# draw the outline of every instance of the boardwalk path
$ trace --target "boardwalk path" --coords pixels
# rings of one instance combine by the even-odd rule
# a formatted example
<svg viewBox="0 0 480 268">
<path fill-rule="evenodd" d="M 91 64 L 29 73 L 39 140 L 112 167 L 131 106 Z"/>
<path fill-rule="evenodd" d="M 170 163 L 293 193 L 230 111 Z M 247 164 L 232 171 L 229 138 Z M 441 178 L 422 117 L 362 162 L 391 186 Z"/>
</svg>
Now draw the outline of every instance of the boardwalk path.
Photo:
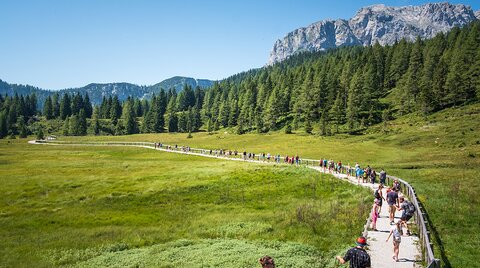
<svg viewBox="0 0 480 268">
<path fill-rule="evenodd" d="M 367 236 L 369 246 L 368 250 L 371 257 L 372 267 L 377 268 L 392 268 L 415 267 L 420 267 L 421 255 L 418 245 L 418 237 L 414 235 L 410 236 L 403 236 L 400 247 L 399 262 L 395 262 L 392 258 L 393 250 L 392 237 L 387 244 L 385 241 L 389 234 L 390 226 L 388 216 L 388 205 L 384 200 L 381 211 L 380 216 L 377 221 L 377 231 L 365 230 L 364 235 Z M 267 162 L 256 160 L 244 160 L 240 158 L 228 157 L 220 157 L 213 154 L 209 154 L 209 150 L 199 150 L 208 153 L 194 152 L 185 152 L 180 150 L 176 150 L 154 147 L 152 143 L 97 143 L 81 143 L 77 144 L 56 142 L 45 142 L 39 143 L 35 141 L 29 141 L 29 143 L 34 144 L 62 145 L 77 146 L 130 146 L 151 149 L 166 152 L 192 155 L 205 157 L 216 158 L 223 160 L 241 161 L 265 164 L 276 164 L 273 162 Z M 356 177 L 348 177 L 344 174 L 331 174 L 337 178 L 345 180 L 353 184 L 357 185 Z M 378 184 L 364 183 L 360 183 L 361 186 L 370 188 L 373 192 L 378 186 Z M 314 166 L 307 166 L 318 171 L 324 173 L 322 168 Z M 400 218 L 401 212 L 396 211 L 395 222 Z M 372 196 L 372 204 L 373 202 L 373 194 Z M 385 191 L 383 196 L 386 196 Z M 367 224 L 370 222 L 367 219 Z"/>
</svg>

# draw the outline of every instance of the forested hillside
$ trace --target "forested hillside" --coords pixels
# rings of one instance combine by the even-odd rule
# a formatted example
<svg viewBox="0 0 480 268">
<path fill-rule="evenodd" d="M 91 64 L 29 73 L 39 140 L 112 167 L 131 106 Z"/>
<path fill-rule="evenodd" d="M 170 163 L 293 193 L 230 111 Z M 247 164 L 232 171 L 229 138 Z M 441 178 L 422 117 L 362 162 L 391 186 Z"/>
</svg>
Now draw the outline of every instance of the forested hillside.
<svg viewBox="0 0 480 268">
<path fill-rule="evenodd" d="M 477 21 L 462 29 L 455 28 L 448 34 L 440 34 L 431 40 L 423 41 L 419 39 L 412 43 L 401 40 L 391 46 L 349 47 L 323 53 L 297 55 L 279 64 L 231 77 L 206 91 L 203 112 L 207 121 L 219 122 L 221 126 L 228 127 L 238 126 L 239 133 L 252 130 L 263 132 L 278 129 L 291 122 L 293 128 L 305 127 L 307 132 L 311 131 L 313 123 L 318 123 L 321 134 L 325 135 L 341 131 L 354 131 L 389 119 L 394 116 L 415 112 L 427 114 L 455 105 L 459 105 L 479 100 L 480 94 L 480 23 Z"/>
</svg>

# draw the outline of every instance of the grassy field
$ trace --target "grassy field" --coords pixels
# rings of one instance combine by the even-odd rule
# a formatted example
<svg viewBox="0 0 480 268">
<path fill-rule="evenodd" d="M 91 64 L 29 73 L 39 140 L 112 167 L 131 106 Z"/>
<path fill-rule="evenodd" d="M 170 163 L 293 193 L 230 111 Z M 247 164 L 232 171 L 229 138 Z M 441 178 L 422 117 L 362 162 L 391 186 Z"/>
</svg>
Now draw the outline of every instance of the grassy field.
<svg viewBox="0 0 480 268">
<path fill-rule="evenodd" d="M 188 139 L 186 134 L 166 134 L 136 135 L 120 137 L 82 137 L 81 140 L 157 141 L 167 144 L 189 145 L 193 147 L 235 149 L 242 151 L 279 153 L 283 156 L 298 154 L 302 157 L 317 159 L 325 157 L 351 164 L 358 162 L 364 166 L 368 164 L 376 168 L 385 168 L 388 174 L 398 176 L 412 183 L 426 208 L 432 223 L 436 257 L 442 258 L 445 267 L 469 267 L 480 247 L 480 202 L 478 177 L 480 176 L 480 104 L 449 109 L 427 117 L 412 115 L 389 122 L 386 135 L 382 130 L 383 126 L 373 126 L 366 135 L 354 136 L 338 135 L 334 137 L 321 137 L 303 134 L 299 130 L 296 134 L 286 135 L 282 132 L 265 134 L 248 134 L 239 136 L 226 131 L 217 132 L 211 135 L 207 133 L 194 133 L 193 138 Z M 77 140 L 80 138 L 67 138 L 67 140 Z"/>
<path fill-rule="evenodd" d="M 371 196 L 369 191 L 308 169 L 285 166 L 269 166 L 164 153 L 140 148 L 52 146 L 28 145 L 25 140 L 0 140 L 0 234 L 2 241 L 0 248 L 0 267 L 206 267 L 219 266 L 242 267 L 258 267 L 257 259 L 266 254 L 274 255 L 281 267 L 323 267 L 332 265 L 334 255 L 344 251 L 361 231 L 370 208 Z M 143 140 L 148 136 L 122 137 Z"/>
</svg>

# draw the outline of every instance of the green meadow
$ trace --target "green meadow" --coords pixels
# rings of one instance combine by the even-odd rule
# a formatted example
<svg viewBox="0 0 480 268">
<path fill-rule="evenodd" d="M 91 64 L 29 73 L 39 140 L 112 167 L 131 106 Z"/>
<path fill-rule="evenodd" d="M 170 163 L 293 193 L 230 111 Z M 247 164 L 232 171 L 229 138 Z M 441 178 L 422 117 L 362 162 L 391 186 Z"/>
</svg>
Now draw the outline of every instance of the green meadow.
<svg viewBox="0 0 480 268">
<path fill-rule="evenodd" d="M 361 231 L 370 207 L 371 195 L 367 190 L 305 168 L 247 163 L 174 154 L 139 148 L 29 145 L 25 140 L 0 140 L 0 174 L 1 192 L 0 203 L 1 267 L 49 267 L 53 266 L 80 267 L 114 266 L 121 267 L 208 267 L 216 266 L 258 267 L 257 259 L 266 253 L 275 256 L 280 267 L 333 267 L 333 256 L 344 251 Z M 67 141 L 151 141 L 211 149 L 222 148 L 242 151 L 279 153 L 283 156 L 297 154 L 303 157 L 317 159 L 324 157 L 352 165 L 356 162 L 376 168 L 385 168 L 388 174 L 399 176 L 414 186 L 429 215 L 436 254 L 447 267 L 469 267 L 480 246 L 479 224 L 480 124 L 480 104 L 445 110 L 428 117 L 410 115 L 388 123 L 386 134 L 384 126 L 373 126 L 366 135 L 324 137 L 303 134 L 300 129 L 289 135 L 282 133 L 234 135 L 228 130 L 212 133 L 193 133 L 193 139 L 184 134 L 151 134 L 114 137 L 60 137 Z"/>
<path fill-rule="evenodd" d="M 354 136 L 348 135 L 337 135 L 333 137 L 324 137 L 304 134 L 303 130 L 298 130 L 288 136 L 281 131 L 276 133 L 235 135 L 233 131 L 226 130 L 213 133 L 194 133 L 192 138 L 187 138 L 187 134 L 177 134 L 135 135 L 119 137 L 97 137 L 67 138 L 67 140 L 151 141 L 205 148 L 222 148 L 242 151 L 279 153 L 283 156 L 298 154 L 302 157 L 316 159 L 324 157 L 352 165 L 358 162 L 363 166 L 368 164 L 377 169 L 385 168 L 388 174 L 403 178 L 413 185 L 429 216 L 428 220 L 431 224 L 432 239 L 435 245 L 435 255 L 442 260 L 444 265 L 455 267 L 469 266 L 480 247 L 480 195 L 480 185 L 478 181 L 480 174 L 480 104 L 473 104 L 442 111 L 426 117 L 413 114 L 388 122 L 387 126 L 381 125 L 373 126 L 363 135 Z"/>
<path fill-rule="evenodd" d="M 244 163 L 167 153 L 139 148 L 117 147 L 91 147 L 28 145 L 26 140 L 0 140 L 0 235 L 2 239 L 0 250 L 0 267 L 207 267 L 227 265 L 233 267 L 258 267 L 257 259 L 266 254 L 273 255 L 281 267 L 323 267 L 332 265 L 334 255 L 342 253 L 361 231 L 370 208 L 370 194 L 367 190 L 305 168 Z"/>
</svg>

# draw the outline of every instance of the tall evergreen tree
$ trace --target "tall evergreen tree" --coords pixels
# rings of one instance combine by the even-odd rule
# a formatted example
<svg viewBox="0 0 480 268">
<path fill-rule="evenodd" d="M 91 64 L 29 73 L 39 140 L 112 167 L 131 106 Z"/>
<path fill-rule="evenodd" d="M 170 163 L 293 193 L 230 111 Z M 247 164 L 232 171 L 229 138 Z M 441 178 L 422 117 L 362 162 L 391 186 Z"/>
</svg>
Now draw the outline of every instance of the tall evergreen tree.
<svg viewBox="0 0 480 268">
<path fill-rule="evenodd" d="M 25 123 L 25 119 L 24 116 L 19 116 L 18 121 L 17 119 L 18 124 L 19 138 L 26 138 L 28 134 L 28 131 Z"/>
<path fill-rule="evenodd" d="M 53 117 L 56 118 L 60 117 L 60 111 L 59 94 L 57 93 L 56 92 L 53 96 L 52 100 L 53 112 Z"/>
<path fill-rule="evenodd" d="M 60 102 L 60 117 L 63 121 L 64 120 L 71 115 L 71 103 L 70 96 L 66 93 L 64 93 L 63 97 Z"/>
<path fill-rule="evenodd" d="M 1 139 L 7 136 L 8 134 L 7 122 L 7 118 L 6 111 L 0 111 L 0 139 Z"/>
<path fill-rule="evenodd" d="M 112 121 L 116 126 L 116 124 L 122 113 L 122 110 L 120 102 L 117 95 L 114 95 L 114 96 L 111 103 L 109 115 Z"/>
<path fill-rule="evenodd" d="M 53 106 L 51 97 L 49 95 L 45 100 L 44 106 L 43 109 L 43 113 L 46 119 L 49 120 L 53 118 L 54 118 Z"/>
<path fill-rule="evenodd" d="M 83 101 L 83 105 L 85 112 L 86 118 L 92 118 L 93 112 L 93 107 L 88 94 L 87 92 Z"/>
<path fill-rule="evenodd" d="M 129 135 L 130 134 L 134 134 L 138 133 L 138 127 L 137 123 L 135 119 L 135 114 L 133 106 L 133 102 L 127 102 L 123 110 L 123 118 L 124 124 L 125 134 Z"/>
<path fill-rule="evenodd" d="M 177 132 L 178 130 L 178 119 L 176 113 L 171 113 L 169 114 L 168 125 L 168 132 L 172 133 L 173 132 Z"/>
</svg>

